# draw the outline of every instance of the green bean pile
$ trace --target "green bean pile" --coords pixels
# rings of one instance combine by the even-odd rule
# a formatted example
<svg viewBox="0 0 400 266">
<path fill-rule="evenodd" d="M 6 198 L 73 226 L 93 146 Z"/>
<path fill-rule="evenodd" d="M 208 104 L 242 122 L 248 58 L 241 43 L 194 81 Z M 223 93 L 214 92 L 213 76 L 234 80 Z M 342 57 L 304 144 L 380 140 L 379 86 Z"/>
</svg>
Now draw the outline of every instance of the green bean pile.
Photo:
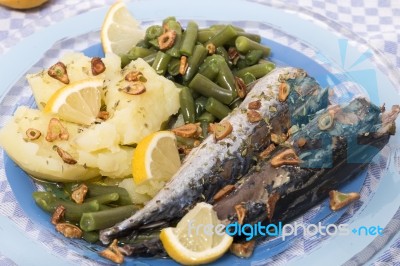
<svg viewBox="0 0 400 266">
<path fill-rule="evenodd" d="M 231 110 L 240 104 L 245 95 L 246 85 L 265 75 L 276 66 L 266 59 L 270 53 L 270 48 L 261 44 L 261 37 L 256 34 L 249 33 L 238 27 L 231 25 L 216 24 L 209 27 L 200 29 L 197 23 L 190 20 L 184 30 L 181 25 L 174 17 L 168 17 L 159 25 L 149 26 L 146 30 L 145 38 L 137 43 L 128 53 L 121 55 L 122 67 L 126 66 L 131 61 L 141 57 L 154 68 L 157 73 L 175 82 L 177 86 L 181 88 L 180 101 L 181 107 L 180 111 L 186 124 L 200 122 L 205 129 L 208 124 L 222 119 L 229 114 Z M 164 43 L 172 40 L 166 49 Z M 168 36 L 174 37 L 169 40 Z"/>
<path fill-rule="evenodd" d="M 139 209 L 139 206 L 133 204 L 127 191 L 123 188 L 115 186 L 108 186 L 91 183 L 86 184 L 88 188 L 84 202 L 80 204 L 74 202 L 71 198 L 72 191 L 80 184 L 65 183 L 62 188 L 49 184 L 45 186 L 46 191 L 37 191 L 33 192 L 33 197 L 37 205 L 46 212 L 53 214 L 58 206 L 62 206 L 66 209 L 63 218 L 65 222 L 78 226 L 83 232 L 82 238 L 89 242 L 93 243 L 99 240 L 99 230 L 107 228 L 131 216 L 135 211 Z"/>
</svg>

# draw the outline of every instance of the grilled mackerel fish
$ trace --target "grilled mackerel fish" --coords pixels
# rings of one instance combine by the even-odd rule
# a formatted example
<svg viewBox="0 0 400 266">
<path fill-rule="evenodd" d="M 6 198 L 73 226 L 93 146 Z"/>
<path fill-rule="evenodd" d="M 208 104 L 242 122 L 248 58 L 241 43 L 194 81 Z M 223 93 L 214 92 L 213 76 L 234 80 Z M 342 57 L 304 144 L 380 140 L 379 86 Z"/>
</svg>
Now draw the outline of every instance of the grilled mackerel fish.
<svg viewBox="0 0 400 266">
<path fill-rule="evenodd" d="M 211 202 L 216 192 L 226 185 L 236 183 L 256 162 L 256 155 L 271 143 L 271 135 L 279 137 L 287 135 L 288 130 L 293 126 L 307 124 L 314 114 L 328 105 L 328 89 L 322 89 L 315 80 L 300 69 L 288 67 L 275 69 L 266 76 L 257 81 L 239 107 L 223 120 L 229 122 L 233 128 L 232 133 L 223 139 L 218 141 L 211 135 L 207 138 L 187 156 L 180 169 L 160 192 L 139 211 L 129 218 L 111 227 L 100 232 L 100 239 L 105 245 L 116 238 L 132 234 L 143 228 L 154 228 L 175 221 L 180 218 L 196 203 L 200 201 Z M 258 108 L 249 110 L 249 105 L 253 106 L 255 101 Z M 255 113 L 260 119 L 250 119 Z"/>
<path fill-rule="evenodd" d="M 332 106 L 317 113 L 315 118 L 290 136 L 288 140 L 278 145 L 273 144 L 259 154 L 260 162 L 234 185 L 234 190 L 221 189 L 226 193 L 217 193 L 214 198 L 214 208 L 220 220 L 227 224 L 237 222 L 247 224 L 255 224 L 259 222 L 266 225 L 271 223 L 288 222 L 296 216 L 302 214 L 322 200 L 327 198 L 330 190 L 338 188 L 363 170 L 374 157 L 387 143 L 395 130 L 394 123 L 400 111 L 400 106 L 394 106 L 391 111 L 382 114 L 380 108 L 371 104 L 363 98 L 359 98 L 343 106 Z M 138 241 L 136 235 L 133 242 L 125 244 L 122 250 L 128 256 L 157 256 L 166 254 L 156 233 L 149 240 Z M 245 240 L 235 236 L 236 243 Z M 249 255 L 253 250 L 248 250 Z"/>
<path fill-rule="evenodd" d="M 330 190 L 337 189 L 346 182 L 360 173 L 389 141 L 390 135 L 394 135 L 395 127 L 395 121 L 400 111 L 400 106 L 393 106 L 391 111 L 382 114 L 380 108 L 370 103 L 363 98 L 357 98 L 345 106 L 334 106 L 317 114 L 315 118 L 297 132 L 284 144 L 277 147 L 271 152 L 265 155 L 265 159 L 258 164 L 256 169 L 250 170 L 249 174 L 236 184 L 236 189 L 215 203 L 214 208 L 219 218 L 227 223 L 239 222 L 254 224 L 260 222 L 264 224 L 287 222 L 306 211 L 322 200 L 327 198 Z"/>
</svg>

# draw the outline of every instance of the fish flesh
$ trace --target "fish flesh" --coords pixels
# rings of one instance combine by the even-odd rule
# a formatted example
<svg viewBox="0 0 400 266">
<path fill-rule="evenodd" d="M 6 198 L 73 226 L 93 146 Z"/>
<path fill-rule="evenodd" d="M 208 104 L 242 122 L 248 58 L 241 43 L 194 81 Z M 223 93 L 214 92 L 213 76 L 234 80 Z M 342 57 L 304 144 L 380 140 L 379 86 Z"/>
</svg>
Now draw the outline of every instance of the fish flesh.
<svg viewBox="0 0 400 266">
<path fill-rule="evenodd" d="M 360 173 L 389 141 L 390 135 L 394 134 L 395 125 L 394 123 L 400 111 L 400 106 L 393 106 L 391 111 L 382 114 L 380 108 L 370 103 L 365 98 L 357 98 L 344 106 L 332 106 L 325 110 L 320 111 L 312 121 L 290 137 L 287 144 L 279 146 L 257 165 L 257 169 L 252 169 L 247 176 L 243 177 L 234 190 L 214 204 L 214 208 L 219 218 L 227 224 L 237 222 L 240 217 L 243 223 L 255 224 L 259 222 L 266 224 L 282 222 L 287 222 L 306 211 L 322 200 L 327 198 L 330 190 L 337 189 L 346 182 Z M 273 159 L 288 150 L 293 150 L 299 160 L 299 165 L 283 165 L 279 167 L 273 167 Z M 236 211 L 240 207 L 244 216 Z"/>
<path fill-rule="evenodd" d="M 144 228 L 157 227 L 173 222 L 180 218 L 196 203 L 200 201 L 210 202 L 218 191 L 227 184 L 233 184 L 249 171 L 252 166 L 256 164 L 256 155 L 271 143 L 271 133 L 278 135 L 288 131 L 291 127 L 306 124 L 318 110 L 325 108 L 328 104 L 328 90 L 320 87 L 314 78 L 310 77 L 301 69 L 288 67 L 284 68 L 277 68 L 256 82 L 242 103 L 224 119 L 232 125 L 233 129 L 232 133 L 222 140 L 216 141 L 212 135 L 208 136 L 198 147 L 194 148 L 186 158 L 178 171 L 159 193 L 141 209 L 132 216 L 110 228 L 100 231 L 100 238 L 103 244 L 107 244 L 116 238 L 126 236 Z M 256 112 L 260 114 L 263 119 L 255 122 L 248 119 L 249 103 L 259 101 L 260 106 Z"/>
</svg>

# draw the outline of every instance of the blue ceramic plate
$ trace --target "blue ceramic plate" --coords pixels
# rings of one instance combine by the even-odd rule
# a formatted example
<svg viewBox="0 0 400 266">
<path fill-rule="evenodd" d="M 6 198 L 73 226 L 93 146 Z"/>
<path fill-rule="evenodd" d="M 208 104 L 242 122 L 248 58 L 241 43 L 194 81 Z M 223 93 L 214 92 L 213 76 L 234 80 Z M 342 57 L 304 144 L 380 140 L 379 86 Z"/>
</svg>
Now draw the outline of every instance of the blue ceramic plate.
<svg viewBox="0 0 400 266">
<path fill-rule="evenodd" d="M 347 101 L 357 94 L 364 94 L 376 104 L 389 106 L 400 102 L 399 92 L 394 88 L 400 84 L 378 52 L 371 48 L 363 41 L 327 19 L 318 23 L 311 13 L 304 10 L 294 10 L 289 7 L 268 6 L 254 1 L 234 0 L 228 2 L 207 0 L 191 2 L 190 8 L 182 10 L 176 7 L 184 3 L 178 0 L 163 1 L 159 0 L 133 1 L 128 6 L 136 18 L 145 26 L 159 22 L 167 16 L 175 16 L 184 24 L 189 20 L 195 20 L 202 26 L 218 23 L 231 23 L 261 35 L 263 43 L 271 47 L 272 52 L 271 59 L 279 65 L 288 65 L 303 68 L 323 86 L 332 88 L 336 93 L 332 99 L 337 102 Z M 0 73 L 10 73 L 0 84 L 0 92 L 4 92 L 3 96 L 15 96 L 15 105 L 33 105 L 33 100 L 24 77 L 26 73 L 35 72 L 52 64 L 67 50 L 83 51 L 87 56 L 102 56 L 102 51 L 99 41 L 99 30 L 107 9 L 106 7 L 68 19 L 35 34 L 13 48 L 0 60 Z M 327 199 L 295 220 L 304 225 L 321 223 L 322 225 L 345 223 L 351 228 L 378 226 L 385 227 L 399 208 L 400 197 L 399 190 L 400 177 L 395 159 L 400 141 L 398 133 L 374 160 L 368 169 L 343 187 L 342 191 L 360 191 L 362 200 L 343 210 L 334 213 L 330 211 Z M 228 254 L 213 264 L 217 265 L 234 264 L 253 264 L 258 265 L 280 263 L 302 265 L 311 265 L 319 261 L 324 261 L 324 265 L 336 265 L 344 263 L 363 250 L 374 240 L 375 236 L 360 236 L 353 234 L 346 236 L 331 237 L 318 235 L 312 237 L 292 236 L 284 241 L 280 238 L 272 238 L 258 245 L 251 259 L 240 259 Z M 26 214 L 32 221 L 51 233 L 52 237 L 46 241 L 60 241 L 64 243 L 63 252 L 72 253 L 91 263 L 109 263 L 96 254 L 101 247 L 78 240 L 65 239 L 55 232 L 48 215 L 35 205 L 31 195 L 36 189 L 35 183 L 5 155 L 4 164 L 8 181 L 18 202 Z M 176 265 L 170 259 L 137 259 L 127 258 L 126 263 L 141 263 L 151 265 Z"/>
</svg>

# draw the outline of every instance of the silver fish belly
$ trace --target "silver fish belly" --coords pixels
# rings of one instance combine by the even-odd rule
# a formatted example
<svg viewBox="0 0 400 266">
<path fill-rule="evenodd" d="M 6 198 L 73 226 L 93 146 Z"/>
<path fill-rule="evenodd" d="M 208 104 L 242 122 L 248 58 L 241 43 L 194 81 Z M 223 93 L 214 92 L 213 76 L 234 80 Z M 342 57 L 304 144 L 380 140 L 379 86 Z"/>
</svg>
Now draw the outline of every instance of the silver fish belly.
<svg viewBox="0 0 400 266">
<path fill-rule="evenodd" d="M 293 117 L 289 113 L 291 107 L 293 113 L 300 109 L 308 100 L 312 101 L 310 105 L 313 111 L 325 108 L 327 103 L 327 92 L 321 101 L 319 92 L 320 88 L 314 79 L 307 77 L 304 71 L 294 68 L 288 67 L 275 69 L 257 82 L 239 107 L 224 119 L 232 125 L 233 129 L 232 133 L 224 139 L 216 141 L 213 135 L 208 136 L 198 147 L 193 149 L 187 157 L 178 171 L 161 191 L 139 211 L 129 218 L 111 227 L 100 232 L 100 240 L 105 244 L 120 236 L 125 236 L 136 230 L 152 224 L 159 225 L 165 221 L 169 222 L 182 217 L 191 206 L 200 201 L 210 201 L 215 193 L 225 185 L 234 183 L 249 170 L 251 166 L 255 164 L 254 155 L 270 144 L 270 133 L 271 127 L 268 121 L 275 116 L 282 126 L 286 126 L 285 131 L 293 122 Z M 257 122 L 250 122 L 247 116 L 248 104 L 254 101 L 260 101 L 261 105 L 257 111 L 264 119 Z M 290 98 L 291 102 L 278 100 L 281 83 L 287 83 L 292 93 L 297 94 Z"/>
</svg>

